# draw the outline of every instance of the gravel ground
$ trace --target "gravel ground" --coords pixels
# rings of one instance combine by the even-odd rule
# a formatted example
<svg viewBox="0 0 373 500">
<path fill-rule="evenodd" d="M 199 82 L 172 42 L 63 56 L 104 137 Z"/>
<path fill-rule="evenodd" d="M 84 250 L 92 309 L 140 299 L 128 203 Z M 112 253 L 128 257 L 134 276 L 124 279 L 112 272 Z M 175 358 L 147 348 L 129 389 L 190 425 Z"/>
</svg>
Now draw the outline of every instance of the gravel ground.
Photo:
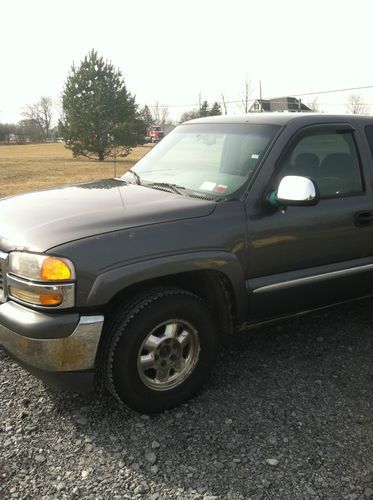
<svg viewBox="0 0 373 500">
<path fill-rule="evenodd" d="M 260 328 L 232 339 L 222 350 L 210 381 L 199 396 L 184 406 L 155 417 L 142 416 L 122 409 L 107 395 L 77 395 L 57 392 L 47 388 L 12 362 L 0 351 L 0 498 L 71 499 L 79 498 L 220 499 L 358 499 L 373 498 L 373 364 L 373 311 L 370 300 Z"/>
</svg>

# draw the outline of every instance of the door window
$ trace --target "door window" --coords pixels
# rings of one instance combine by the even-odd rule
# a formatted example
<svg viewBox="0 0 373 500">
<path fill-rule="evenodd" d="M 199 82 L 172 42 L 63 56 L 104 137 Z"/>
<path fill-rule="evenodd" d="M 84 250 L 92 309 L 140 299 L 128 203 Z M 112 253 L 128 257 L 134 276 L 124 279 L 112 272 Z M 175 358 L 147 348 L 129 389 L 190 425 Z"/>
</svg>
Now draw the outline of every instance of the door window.
<svg viewBox="0 0 373 500">
<path fill-rule="evenodd" d="M 278 182 L 286 175 L 295 175 L 307 177 L 313 180 L 318 187 L 321 199 L 351 195 L 363 192 L 364 188 L 358 152 L 352 131 L 346 130 L 329 130 L 315 131 L 304 134 L 291 146 L 286 155 L 280 163 Z"/>
</svg>

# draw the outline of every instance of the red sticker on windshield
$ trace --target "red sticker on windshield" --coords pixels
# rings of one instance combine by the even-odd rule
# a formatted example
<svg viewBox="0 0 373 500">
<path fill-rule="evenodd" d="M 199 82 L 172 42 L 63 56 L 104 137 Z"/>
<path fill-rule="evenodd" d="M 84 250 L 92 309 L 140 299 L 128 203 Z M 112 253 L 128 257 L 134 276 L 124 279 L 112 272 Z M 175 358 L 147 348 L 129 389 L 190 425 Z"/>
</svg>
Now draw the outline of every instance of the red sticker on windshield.
<svg viewBox="0 0 373 500">
<path fill-rule="evenodd" d="M 220 193 L 224 193 L 226 191 L 227 187 L 226 185 L 217 185 L 215 189 L 215 192 Z"/>
</svg>

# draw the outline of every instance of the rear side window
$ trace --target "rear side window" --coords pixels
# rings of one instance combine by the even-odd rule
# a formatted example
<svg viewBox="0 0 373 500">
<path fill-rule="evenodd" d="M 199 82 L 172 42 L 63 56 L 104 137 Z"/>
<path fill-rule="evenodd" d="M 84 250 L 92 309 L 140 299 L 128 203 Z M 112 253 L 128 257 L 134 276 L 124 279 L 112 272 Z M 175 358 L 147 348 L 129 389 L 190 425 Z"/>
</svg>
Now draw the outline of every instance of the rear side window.
<svg viewBox="0 0 373 500">
<path fill-rule="evenodd" d="M 373 157 L 373 125 L 369 125 L 365 127 L 366 134 L 369 145 L 369 146 Z"/>
<path fill-rule="evenodd" d="M 317 185 L 321 198 L 327 198 L 345 196 L 362 192 L 364 190 L 359 158 L 352 130 L 329 130 L 312 131 L 301 136 L 291 147 L 281 163 L 279 180 L 286 175 L 297 175 L 311 178 Z"/>
</svg>

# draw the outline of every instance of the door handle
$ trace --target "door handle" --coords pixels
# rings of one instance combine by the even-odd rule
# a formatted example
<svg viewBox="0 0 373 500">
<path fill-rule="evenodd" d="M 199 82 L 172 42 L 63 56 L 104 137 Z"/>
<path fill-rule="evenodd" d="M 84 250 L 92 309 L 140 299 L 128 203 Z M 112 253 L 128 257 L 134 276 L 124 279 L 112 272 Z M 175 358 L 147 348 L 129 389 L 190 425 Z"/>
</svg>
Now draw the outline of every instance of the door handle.
<svg viewBox="0 0 373 500">
<path fill-rule="evenodd" d="M 362 211 L 364 212 L 359 212 L 355 214 L 355 225 L 358 227 L 362 227 L 370 225 L 373 225 L 373 211 Z"/>
</svg>

